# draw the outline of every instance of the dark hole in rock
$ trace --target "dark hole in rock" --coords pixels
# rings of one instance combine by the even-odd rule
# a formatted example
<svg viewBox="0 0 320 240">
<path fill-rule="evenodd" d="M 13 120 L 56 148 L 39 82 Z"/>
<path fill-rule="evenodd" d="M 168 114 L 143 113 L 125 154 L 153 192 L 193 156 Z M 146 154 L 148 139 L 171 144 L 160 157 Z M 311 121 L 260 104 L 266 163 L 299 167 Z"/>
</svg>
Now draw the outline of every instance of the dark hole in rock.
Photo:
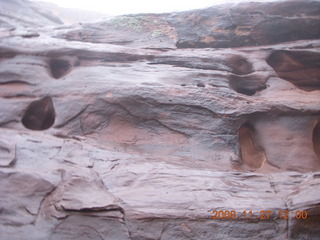
<svg viewBox="0 0 320 240">
<path fill-rule="evenodd" d="M 68 61 L 59 59 L 54 59 L 50 61 L 49 65 L 51 72 L 52 76 L 56 79 L 60 78 L 65 75 L 69 72 L 71 66 L 70 65 Z"/>
<path fill-rule="evenodd" d="M 279 77 L 290 82 L 299 88 L 306 91 L 312 91 L 320 89 L 320 55 L 319 53 L 304 51 L 290 51 L 280 50 L 278 51 L 273 51 L 267 59 L 267 63 L 275 70 Z"/>
<path fill-rule="evenodd" d="M 33 102 L 29 105 L 22 119 L 22 124 L 27 128 L 33 130 L 45 130 L 49 128 L 54 124 L 55 118 L 55 112 L 53 102 L 51 97 L 45 97 L 41 99 Z"/>
<path fill-rule="evenodd" d="M 239 75 L 244 75 L 249 74 L 253 72 L 253 68 L 251 63 L 250 63 L 244 58 L 240 56 L 233 56 L 227 60 L 229 67 L 231 67 L 232 71 L 232 73 Z"/>
<path fill-rule="evenodd" d="M 248 123 L 244 123 L 239 130 L 239 139 L 241 156 L 243 163 L 247 165 L 252 168 L 261 168 L 266 159 L 264 151 L 260 145 L 257 139 L 257 136 L 256 131 L 252 125 Z"/>
<path fill-rule="evenodd" d="M 27 32 L 29 33 L 22 34 L 21 37 L 26 38 L 31 38 L 38 37 L 41 35 L 39 33 L 33 32 Z"/>
<path fill-rule="evenodd" d="M 319 160 L 320 160 L 320 121 L 315 127 L 313 133 L 313 147 L 316 154 Z"/>
<path fill-rule="evenodd" d="M 205 87 L 205 84 L 201 83 L 199 83 L 198 82 L 197 87 Z"/>
<path fill-rule="evenodd" d="M 256 92 L 256 91 L 248 89 L 242 87 L 238 87 L 236 90 L 237 92 L 245 95 L 250 96 L 254 95 Z"/>
<path fill-rule="evenodd" d="M 243 94 L 250 96 L 254 95 L 257 91 L 260 91 L 266 88 L 266 79 L 263 78 L 256 75 L 243 76 L 231 75 L 229 79 L 229 84 L 230 88 L 231 88 L 237 92 Z"/>
</svg>

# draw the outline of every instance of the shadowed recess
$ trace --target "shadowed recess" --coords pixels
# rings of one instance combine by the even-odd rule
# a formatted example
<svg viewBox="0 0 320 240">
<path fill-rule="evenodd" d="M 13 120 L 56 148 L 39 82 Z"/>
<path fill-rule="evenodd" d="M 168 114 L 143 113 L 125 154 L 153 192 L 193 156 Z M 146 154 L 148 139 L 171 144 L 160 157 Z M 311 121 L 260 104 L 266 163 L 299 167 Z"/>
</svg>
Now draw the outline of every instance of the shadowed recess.
<svg viewBox="0 0 320 240">
<path fill-rule="evenodd" d="M 315 127 L 313 133 L 313 147 L 316 154 L 318 158 L 319 161 L 320 159 L 320 121 Z"/>
<path fill-rule="evenodd" d="M 253 168 L 261 168 L 266 159 L 264 151 L 260 146 L 260 145 L 257 140 L 256 131 L 252 125 L 248 123 L 244 123 L 239 130 L 239 140 L 240 146 L 241 156 L 243 163 Z"/>
<path fill-rule="evenodd" d="M 306 219 L 294 219 L 292 225 L 289 229 L 290 239 L 303 239 L 314 240 L 319 239 L 320 233 L 319 227 L 320 223 L 320 215 L 318 214 L 312 215 L 309 213 L 313 210 L 309 210 L 307 211 L 308 215 Z"/>
<path fill-rule="evenodd" d="M 22 124 L 27 128 L 33 130 L 44 130 L 48 129 L 54 124 L 55 118 L 55 112 L 53 102 L 51 97 L 45 97 L 41 99 L 33 102 L 29 105 L 22 119 Z"/>
<path fill-rule="evenodd" d="M 229 68 L 230 66 L 231 68 L 233 73 L 239 75 L 245 75 L 249 74 L 253 72 L 253 69 L 252 64 L 247 61 L 244 57 L 240 56 L 233 56 L 227 60 Z"/>
<path fill-rule="evenodd" d="M 66 75 L 69 71 L 71 66 L 70 65 L 68 61 L 59 59 L 54 59 L 50 61 L 49 65 L 52 76 L 56 79 L 58 79 Z"/>
<path fill-rule="evenodd" d="M 267 59 L 267 63 L 275 70 L 279 77 L 290 82 L 299 88 L 303 90 L 308 91 L 320 90 L 320 54 L 315 52 L 307 51 L 288 51 L 280 50 L 278 51 L 273 51 Z"/>
<path fill-rule="evenodd" d="M 260 91 L 266 88 L 265 79 L 260 77 L 253 74 L 254 75 L 239 76 L 235 75 L 231 75 L 229 78 L 229 87 L 239 93 L 250 96 L 254 95 L 257 91 Z"/>
</svg>

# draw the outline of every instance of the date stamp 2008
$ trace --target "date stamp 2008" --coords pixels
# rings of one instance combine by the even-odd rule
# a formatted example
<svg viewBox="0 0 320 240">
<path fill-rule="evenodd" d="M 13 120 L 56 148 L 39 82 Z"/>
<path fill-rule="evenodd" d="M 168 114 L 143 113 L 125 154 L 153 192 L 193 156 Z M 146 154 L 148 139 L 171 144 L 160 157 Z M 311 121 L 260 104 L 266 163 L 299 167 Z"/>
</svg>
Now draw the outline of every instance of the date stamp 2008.
<svg viewBox="0 0 320 240">
<path fill-rule="evenodd" d="M 308 215 L 307 211 L 303 210 L 304 211 L 290 211 L 286 210 L 278 211 L 263 210 L 259 211 L 246 210 L 241 212 L 239 212 L 232 210 L 231 211 L 225 210 L 216 210 L 212 211 L 212 219 L 221 219 L 219 220 L 226 219 L 256 219 L 261 220 L 276 219 L 287 219 L 291 218 L 302 219 L 307 219 Z"/>
</svg>

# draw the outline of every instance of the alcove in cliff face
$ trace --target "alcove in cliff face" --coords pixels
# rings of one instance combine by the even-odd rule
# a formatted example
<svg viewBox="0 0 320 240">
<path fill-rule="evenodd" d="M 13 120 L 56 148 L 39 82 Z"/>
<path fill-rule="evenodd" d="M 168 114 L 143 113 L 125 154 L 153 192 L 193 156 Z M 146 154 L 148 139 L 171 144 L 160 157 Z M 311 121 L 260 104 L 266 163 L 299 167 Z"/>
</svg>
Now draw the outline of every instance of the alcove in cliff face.
<svg viewBox="0 0 320 240">
<path fill-rule="evenodd" d="M 240 127 L 239 132 L 239 140 L 240 146 L 241 156 L 243 163 L 254 169 L 261 168 L 266 159 L 264 151 L 261 147 L 257 140 L 256 130 L 254 128 L 251 124 L 247 123 L 246 123 Z"/>
<path fill-rule="evenodd" d="M 315 52 L 309 51 L 293 51 L 281 50 L 273 51 L 267 59 L 267 63 L 275 70 L 279 77 L 290 82 L 299 88 L 303 90 L 308 91 L 320 90 L 320 54 Z"/>
<path fill-rule="evenodd" d="M 229 77 L 229 87 L 237 92 L 245 95 L 250 96 L 254 95 L 258 91 L 260 91 L 266 88 L 266 84 L 265 83 L 267 79 L 254 72 L 254 69 L 251 63 L 247 59 L 242 56 L 233 56 L 227 60 L 227 64 L 230 68 L 232 73 Z"/>
<path fill-rule="evenodd" d="M 232 73 L 239 75 L 246 75 L 251 73 L 254 71 L 251 63 L 245 58 L 244 57 L 235 55 L 235 56 L 230 57 L 227 61 L 227 65 L 232 69 Z"/>
<path fill-rule="evenodd" d="M 22 124 L 27 128 L 31 130 L 44 130 L 48 129 L 54 124 L 55 120 L 55 111 L 52 99 L 51 97 L 45 97 L 39 100 L 35 101 L 34 101 L 29 105 L 22 119 Z"/>
<path fill-rule="evenodd" d="M 230 88 L 231 88 L 237 92 L 245 95 L 250 96 L 254 95 L 257 91 L 260 91 L 266 88 L 266 79 L 262 78 L 261 77 L 254 74 L 250 74 L 250 75 L 241 76 L 235 75 L 231 75 L 229 78 L 229 84 Z"/>
<path fill-rule="evenodd" d="M 313 133 L 313 147 L 319 161 L 320 159 L 320 121 L 315 127 Z"/>
<path fill-rule="evenodd" d="M 320 167 L 319 155 L 320 129 L 318 121 L 318 117 L 310 116 L 294 116 L 291 115 L 287 116 L 263 116 L 255 118 L 254 126 L 257 131 L 260 146 L 262 146 L 266 156 L 266 163 L 274 167 L 279 170 L 305 172 L 318 171 Z"/>
<path fill-rule="evenodd" d="M 49 66 L 51 73 L 51 75 L 56 79 L 58 79 L 64 76 L 69 72 L 71 67 L 69 62 L 65 60 L 57 59 L 53 59 L 49 62 Z"/>
</svg>

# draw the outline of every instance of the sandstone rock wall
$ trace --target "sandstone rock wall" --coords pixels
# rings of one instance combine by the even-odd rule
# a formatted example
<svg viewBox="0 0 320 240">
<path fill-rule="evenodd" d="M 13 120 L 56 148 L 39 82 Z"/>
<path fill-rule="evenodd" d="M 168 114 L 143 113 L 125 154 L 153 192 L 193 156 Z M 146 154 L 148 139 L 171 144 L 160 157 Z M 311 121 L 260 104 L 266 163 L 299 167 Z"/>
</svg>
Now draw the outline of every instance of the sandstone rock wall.
<svg viewBox="0 0 320 240">
<path fill-rule="evenodd" d="M 103 22 L 31 29 L 37 34 L 25 36 L 30 29 L 14 30 L 0 39 L 0 179 L 0 239 L 136 239 L 316 239 L 320 236 L 319 197 L 320 181 L 320 78 L 319 1 L 289 1 L 285 2 L 224 5 L 195 11 L 157 15 L 153 14 L 122 16 Z M 215 220 L 213 211 L 229 212 L 235 219 L 221 217 Z"/>
</svg>

